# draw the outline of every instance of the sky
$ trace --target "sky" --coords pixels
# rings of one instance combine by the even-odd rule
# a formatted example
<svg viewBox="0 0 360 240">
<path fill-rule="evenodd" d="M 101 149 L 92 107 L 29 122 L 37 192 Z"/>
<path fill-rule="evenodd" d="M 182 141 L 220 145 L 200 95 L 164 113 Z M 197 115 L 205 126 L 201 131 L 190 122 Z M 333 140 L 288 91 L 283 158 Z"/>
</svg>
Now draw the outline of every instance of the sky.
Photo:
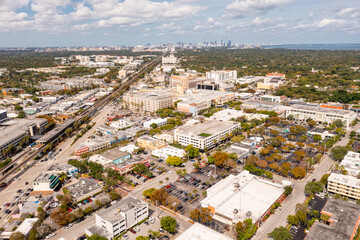
<svg viewBox="0 0 360 240">
<path fill-rule="evenodd" d="M 234 43 L 249 44 L 289 44 L 322 43 L 360 43 L 360 0 L 211 0 L 0 0 L 0 47 L 45 47 L 68 46 L 109 46 L 146 44 L 173 43 L 179 42 L 192 43 L 230 40 Z"/>
</svg>

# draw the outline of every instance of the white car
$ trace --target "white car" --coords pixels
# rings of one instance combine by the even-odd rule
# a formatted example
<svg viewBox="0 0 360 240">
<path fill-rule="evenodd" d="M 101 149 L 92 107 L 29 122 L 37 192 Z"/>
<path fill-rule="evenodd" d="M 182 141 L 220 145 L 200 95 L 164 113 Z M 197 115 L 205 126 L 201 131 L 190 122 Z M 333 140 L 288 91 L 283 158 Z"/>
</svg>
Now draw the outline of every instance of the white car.
<svg viewBox="0 0 360 240">
<path fill-rule="evenodd" d="M 53 233 L 51 234 L 47 236 L 46 235 L 46 239 L 49 239 L 55 236 L 56 234 L 57 233 Z"/>
<path fill-rule="evenodd" d="M 137 226 L 135 228 L 134 226 L 134 230 L 137 232 L 140 232 L 140 228 Z"/>
<path fill-rule="evenodd" d="M 123 235 L 124 239 L 128 240 L 130 238 L 126 235 Z"/>
</svg>

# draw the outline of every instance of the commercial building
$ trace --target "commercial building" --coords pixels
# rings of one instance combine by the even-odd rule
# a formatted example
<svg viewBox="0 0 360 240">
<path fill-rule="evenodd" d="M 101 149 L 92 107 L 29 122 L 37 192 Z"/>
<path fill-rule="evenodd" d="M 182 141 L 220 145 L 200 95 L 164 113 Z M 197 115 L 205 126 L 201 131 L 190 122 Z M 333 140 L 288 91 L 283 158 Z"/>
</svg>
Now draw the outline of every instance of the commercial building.
<svg viewBox="0 0 360 240">
<path fill-rule="evenodd" d="M 137 142 L 139 147 L 147 148 L 151 150 L 156 150 L 166 146 L 167 145 L 164 141 L 157 139 L 154 138 L 149 136 L 143 136 L 139 138 L 138 137 Z"/>
<path fill-rule="evenodd" d="M 0 140 L 0 160 L 6 159 L 8 156 L 4 155 L 3 150 L 7 149 L 10 145 L 15 147 L 27 136 L 34 136 L 39 134 L 43 134 L 45 131 L 45 126 L 49 123 L 44 119 L 34 119 L 30 120 L 26 119 L 19 120 L 13 120 L 5 122 L 0 128 L 0 136 L 4 136 Z"/>
<path fill-rule="evenodd" d="M 174 136 L 173 131 L 171 134 L 170 132 L 168 133 L 164 132 L 166 133 L 155 134 L 154 137 L 154 138 L 165 141 L 165 142 L 169 143 L 173 143 L 174 141 Z"/>
<path fill-rule="evenodd" d="M 307 119 L 311 119 L 319 123 L 331 123 L 336 120 L 341 120 L 344 124 L 344 126 L 348 128 L 352 121 L 356 119 L 357 115 L 356 113 L 348 110 L 331 109 L 319 107 L 311 106 L 299 105 L 289 107 L 286 111 L 286 117 L 288 118 L 289 116 L 293 117 L 295 121 L 306 121 Z"/>
<path fill-rule="evenodd" d="M 348 175 L 356 177 L 360 176 L 360 153 L 351 151 L 349 151 L 342 161 L 341 160 L 340 166 L 344 166 L 344 169 L 347 171 Z"/>
<path fill-rule="evenodd" d="M 45 172 L 46 173 L 41 173 L 33 182 L 33 187 L 34 191 L 52 191 L 58 187 L 60 183 L 60 181 L 59 176 L 55 175 L 51 173 Z"/>
<path fill-rule="evenodd" d="M 242 159 L 246 159 L 249 155 L 253 153 L 256 148 L 256 147 L 254 144 L 255 142 L 249 145 L 247 141 L 244 141 L 240 143 L 235 143 L 230 146 L 226 149 L 224 151 L 230 154 L 233 153 L 237 154 L 238 158 L 237 160 L 241 161 Z"/>
<path fill-rule="evenodd" d="M 132 93 L 128 93 L 123 96 L 123 101 L 128 108 L 133 111 L 154 112 L 155 112 L 160 109 L 165 108 L 171 107 L 173 104 L 173 98 L 171 94 L 166 92 L 165 93 L 157 92 L 130 92 Z"/>
<path fill-rule="evenodd" d="M 186 146 L 190 144 L 197 148 L 202 149 L 208 149 L 214 147 L 216 143 L 220 142 L 224 138 L 228 137 L 232 132 L 240 128 L 240 124 L 235 122 L 219 121 L 208 121 L 210 122 L 203 123 L 188 127 L 177 128 L 174 132 L 174 140 L 182 145 Z"/>
<path fill-rule="evenodd" d="M 196 89 L 201 90 L 210 90 L 212 91 L 219 90 L 219 84 L 214 82 L 213 82 L 204 81 L 204 82 L 198 83 L 197 82 Z"/>
<path fill-rule="evenodd" d="M 7 114 L 7 110 L 3 109 L 5 110 L 0 110 L 0 123 L 8 120 Z"/>
<path fill-rule="evenodd" d="M 262 95 L 261 97 L 260 95 L 260 99 L 261 101 L 272 102 L 278 103 L 283 102 L 281 101 L 285 98 L 280 96 L 266 95 Z"/>
<path fill-rule="evenodd" d="M 151 154 L 156 157 L 161 158 L 166 160 L 169 156 L 174 156 L 182 158 L 185 154 L 185 150 L 177 148 L 171 146 L 167 146 L 153 151 L 152 152 Z"/>
<path fill-rule="evenodd" d="M 48 168 L 47 172 L 52 173 L 56 175 L 61 175 L 59 174 L 64 173 L 68 176 L 66 177 L 74 177 L 77 175 L 78 171 L 78 169 L 72 165 L 65 163 L 60 163 L 62 164 L 57 164 L 53 165 Z"/>
<path fill-rule="evenodd" d="M 177 58 L 173 55 L 169 55 L 171 56 L 163 57 L 162 58 L 162 64 L 164 65 L 169 64 L 173 65 L 178 63 Z"/>
<path fill-rule="evenodd" d="M 325 205 L 320 214 L 329 216 L 329 220 L 325 222 L 321 222 L 315 221 L 307 235 L 306 234 L 305 240 L 318 240 L 322 239 L 331 240 L 353 240 L 356 234 L 359 225 L 360 219 L 360 206 L 354 203 L 345 201 L 344 200 L 328 199 Z"/>
<path fill-rule="evenodd" d="M 117 236 L 121 233 L 148 217 L 149 213 L 148 204 L 137 199 L 132 197 L 126 197 L 116 204 L 95 214 L 95 219 L 96 223 L 84 231 L 89 236 L 96 234 L 111 239 Z"/>
<path fill-rule="evenodd" d="M 243 102 L 242 107 L 244 109 L 252 109 L 270 111 L 281 112 L 287 109 L 287 107 L 280 104 L 280 103 L 264 101 L 256 100 L 247 100 Z"/>
<path fill-rule="evenodd" d="M 235 93 L 231 92 L 216 91 L 198 90 L 194 93 L 189 93 L 181 96 L 176 99 L 180 100 L 177 104 L 177 109 L 184 112 L 190 113 L 194 116 L 197 116 L 199 111 L 206 109 L 212 106 L 223 106 L 227 102 L 235 99 Z"/>
<path fill-rule="evenodd" d="M 114 149 L 110 149 L 100 154 L 101 155 L 106 158 L 111 160 L 113 164 L 118 165 L 116 164 L 120 164 L 126 161 L 131 158 L 131 157 L 130 153 L 121 151 L 122 150 Z"/>
<path fill-rule="evenodd" d="M 233 238 L 231 238 L 214 230 L 207 227 L 203 225 L 198 223 L 194 223 L 191 227 L 186 230 L 179 236 L 174 240 L 233 240 Z"/>
<path fill-rule="evenodd" d="M 150 129 L 152 124 L 156 124 L 158 128 L 159 127 L 167 124 L 167 118 L 155 118 L 157 119 L 152 119 L 148 121 L 143 122 L 144 129 L 145 128 Z"/>
<path fill-rule="evenodd" d="M 236 120 L 236 119 L 240 117 L 244 117 L 248 120 L 257 119 L 264 119 L 268 118 L 268 115 L 252 113 L 246 113 L 242 111 L 231 109 L 225 109 L 214 113 L 210 118 L 212 120 L 218 120 L 229 121 L 232 119 Z"/>
<path fill-rule="evenodd" d="M 4 96 L 8 95 L 19 94 L 23 94 L 26 92 L 22 89 L 18 88 L 4 88 L 3 90 L 2 88 L 2 93 Z"/>
<path fill-rule="evenodd" d="M 237 77 L 237 71 L 235 70 L 224 70 L 216 71 L 212 70 L 214 71 L 206 72 L 206 76 L 208 79 L 212 79 L 215 80 L 216 83 L 227 80 L 232 79 L 236 79 Z"/>
<path fill-rule="evenodd" d="M 335 173 L 331 173 L 331 174 L 328 179 L 327 190 L 330 193 L 336 194 L 353 199 L 360 199 L 360 179 L 357 179 L 356 177 L 340 174 Z"/>
<path fill-rule="evenodd" d="M 115 170 L 119 171 L 120 174 L 126 174 L 132 171 L 133 169 L 136 164 L 143 164 L 147 166 L 150 166 L 150 159 L 137 156 L 132 156 L 134 157 L 124 162 L 117 165 L 113 165 L 112 168 Z"/>
<path fill-rule="evenodd" d="M 234 175 L 230 175 L 207 190 L 207 197 L 201 201 L 201 206 L 210 209 L 211 213 L 213 213 L 213 218 L 224 223 L 232 225 L 234 223 L 251 218 L 254 223 L 258 223 L 268 214 L 271 209 L 271 206 L 276 202 L 281 202 L 284 198 L 284 186 L 292 183 L 286 181 L 282 183 L 278 183 L 261 178 L 251 174 L 245 170 L 236 176 Z"/>
</svg>

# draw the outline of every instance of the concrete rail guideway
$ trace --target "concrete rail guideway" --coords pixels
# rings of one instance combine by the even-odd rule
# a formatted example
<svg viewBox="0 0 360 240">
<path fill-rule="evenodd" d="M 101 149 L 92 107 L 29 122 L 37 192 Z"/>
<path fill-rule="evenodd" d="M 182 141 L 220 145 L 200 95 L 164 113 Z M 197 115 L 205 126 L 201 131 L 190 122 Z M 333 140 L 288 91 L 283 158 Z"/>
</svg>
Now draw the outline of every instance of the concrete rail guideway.
<svg viewBox="0 0 360 240">
<path fill-rule="evenodd" d="M 147 72 L 150 68 L 154 67 L 159 64 L 163 55 L 160 55 L 153 60 L 140 68 L 137 72 L 133 73 L 125 79 L 125 82 L 121 84 L 121 86 L 115 90 L 110 94 L 97 102 L 92 106 L 81 113 L 76 118 L 76 121 L 86 116 L 90 118 L 93 116 L 103 108 L 110 103 L 117 100 L 116 96 L 121 94 L 121 91 L 125 90 L 126 91 L 129 86 L 138 80 L 140 75 Z M 43 149 L 46 145 L 45 143 L 44 145 L 35 150 L 31 152 L 26 152 L 15 159 L 7 168 L 7 169 L 13 165 L 14 167 L 6 172 L 7 173 L 2 172 L 2 176 L 0 178 L 0 182 L 2 182 L 8 178 L 12 174 L 25 164 L 34 158 L 38 154 L 40 154 Z M 31 154 L 27 158 L 20 162 L 20 160 L 26 153 Z M 10 180 L 6 181 L 8 185 L 15 177 L 14 175 Z M 19 173 L 21 176 L 20 172 Z"/>
</svg>

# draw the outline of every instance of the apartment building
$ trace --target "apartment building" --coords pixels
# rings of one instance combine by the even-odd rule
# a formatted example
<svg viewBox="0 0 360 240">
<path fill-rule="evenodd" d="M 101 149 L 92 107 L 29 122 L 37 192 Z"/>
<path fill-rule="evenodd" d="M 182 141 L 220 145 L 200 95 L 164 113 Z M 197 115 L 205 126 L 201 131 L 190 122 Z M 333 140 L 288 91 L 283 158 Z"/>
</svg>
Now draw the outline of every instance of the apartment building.
<svg viewBox="0 0 360 240">
<path fill-rule="evenodd" d="M 352 121 L 356 119 L 357 115 L 356 113 L 348 110 L 332 109 L 325 108 L 313 106 L 298 105 L 290 107 L 286 110 L 286 117 L 292 116 L 296 121 L 306 121 L 307 119 L 311 119 L 319 123 L 331 123 L 336 120 L 341 120 L 347 128 L 348 128 Z"/>
<path fill-rule="evenodd" d="M 118 203 L 106 209 L 101 210 L 100 212 L 95 214 L 95 224 L 85 230 L 85 233 L 89 236 L 96 234 L 111 239 L 117 236 L 121 233 L 148 217 L 149 213 L 148 204 L 133 197 L 130 196 L 123 199 Z"/>
<path fill-rule="evenodd" d="M 58 187 L 60 183 L 59 175 L 58 177 L 57 175 L 47 172 L 43 173 L 41 173 L 33 182 L 33 187 L 34 191 L 52 191 Z"/>
<path fill-rule="evenodd" d="M 340 166 L 344 166 L 345 170 L 349 173 L 347 174 L 355 177 L 359 176 L 360 172 L 360 153 L 349 151 L 342 161 L 341 160 Z"/>
<path fill-rule="evenodd" d="M 124 95 L 123 100 L 125 104 L 130 110 L 134 111 L 151 112 L 155 112 L 160 109 L 165 108 L 171 107 L 173 104 L 173 98 L 170 93 L 144 92 L 131 92 L 133 93 L 128 93 Z"/>
<path fill-rule="evenodd" d="M 216 71 L 212 70 L 214 71 L 206 72 L 206 77 L 209 79 L 213 79 L 217 83 L 221 81 L 232 79 L 236 79 L 237 77 L 237 71 L 235 70 L 226 70 Z"/>
<path fill-rule="evenodd" d="M 360 199 L 360 179 L 357 179 L 356 177 L 345 175 L 335 173 L 331 173 L 331 174 L 328 179 L 328 184 L 327 188 L 328 192 L 341 195 L 352 199 Z"/>
<path fill-rule="evenodd" d="M 210 148 L 214 147 L 216 143 L 220 142 L 224 138 L 226 138 L 229 134 L 238 129 L 240 129 L 241 125 L 235 122 L 217 121 L 212 120 L 208 122 L 199 124 L 193 126 L 180 128 L 174 131 L 174 140 L 185 146 L 190 145 L 190 144 L 197 148 L 202 149 Z"/>
</svg>

